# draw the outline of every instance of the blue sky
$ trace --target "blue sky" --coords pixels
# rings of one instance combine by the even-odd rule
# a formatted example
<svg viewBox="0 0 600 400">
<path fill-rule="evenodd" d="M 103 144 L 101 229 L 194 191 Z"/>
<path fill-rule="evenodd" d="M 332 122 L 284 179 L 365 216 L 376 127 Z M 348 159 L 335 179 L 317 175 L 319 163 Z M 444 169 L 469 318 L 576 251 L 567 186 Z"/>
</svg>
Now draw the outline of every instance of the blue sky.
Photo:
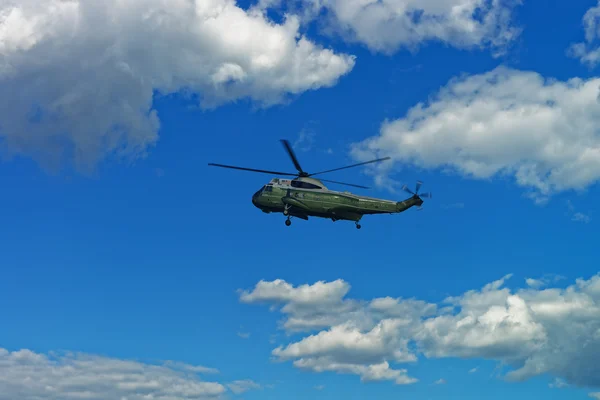
<svg viewBox="0 0 600 400">
<path fill-rule="evenodd" d="M 434 1 L 423 3 L 425 15 L 441 18 L 438 26 L 423 19 L 409 30 L 393 4 L 415 5 L 415 1 L 384 1 L 384 14 L 361 10 L 356 1 L 326 3 L 317 13 L 311 0 L 296 1 L 297 8 L 286 9 L 276 2 L 199 1 L 192 13 L 184 3 L 133 0 L 95 5 L 35 0 L 0 5 L 0 51 L 3 55 L 0 71 L 0 146 L 4 160 L 0 166 L 1 274 L 0 399 L 64 399 L 84 390 L 99 399 L 139 399 L 147 392 L 158 398 L 331 399 L 493 399 L 542 397 L 552 399 L 600 398 L 600 371 L 593 359 L 600 357 L 600 283 L 595 242 L 600 156 L 597 51 L 595 15 L 600 13 L 598 1 L 500 1 L 487 13 L 489 25 L 467 14 L 452 17 L 446 5 L 489 4 L 478 0 Z M 364 217 L 360 232 L 351 223 L 314 219 L 285 226 L 283 215 L 260 213 L 249 199 L 271 176 L 207 167 L 209 162 L 294 171 L 279 141 L 282 137 L 294 142 L 301 165 L 310 172 L 333 168 L 378 155 L 389 155 L 394 161 L 374 169 L 355 168 L 330 174 L 326 178 L 371 186 L 370 190 L 352 189 L 358 194 L 400 200 L 410 196 L 396 188 L 422 180 L 433 196 L 419 213 L 412 209 L 400 215 Z M 299 15 L 298 24 L 279 28 L 283 11 Z M 295 45 L 296 30 L 309 41 Z M 457 307 L 447 310 L 449 296 Z M 393 15 L 386 26 L 381 15 Z M 119 386 L 117 375 L 130 384 Z"/>
</svg>

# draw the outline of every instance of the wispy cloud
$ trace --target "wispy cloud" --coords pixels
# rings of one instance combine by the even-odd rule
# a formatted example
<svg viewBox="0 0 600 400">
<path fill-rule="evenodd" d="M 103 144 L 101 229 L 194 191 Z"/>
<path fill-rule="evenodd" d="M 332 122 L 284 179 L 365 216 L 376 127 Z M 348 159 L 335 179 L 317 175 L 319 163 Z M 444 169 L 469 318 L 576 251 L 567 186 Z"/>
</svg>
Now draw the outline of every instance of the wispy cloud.
<svg viewBox="0 0 600 400">
<path fill-rule="evenodd" d="M 572 217 L 571 221 L 578 222 L 589 223 L 591 220 L 591 218 L 587 215 L 580 212 L 576 212 Z"/>
<path fill-rule="evenodd" d="M 564 381 L 565 380 L 559 378 L 555 378 L 554 381 L 549 384 L 549 387 L 552 388 L 562 388 L 570 386 Z"/>
<path fill-rule="evenodd" d="M 235 394 L 240 394 L 248 391 L 254 389 L 261 389 L 261 385 L 249 379 L 244 380 L 237 380 L 228 384 L 227 385 L 230 390 Z"/>
<path fill-rule="evenodd" d="M 554 274 L 545 274 L 540 278 L 536 279 L 530 278 L 525 279 L 527 285 L 532 288 L 539 289 L 552 283 L 555 283 L 566 278 L 562 276 Z"/>
<path fill-rule="evenodd" d="M 315 126 L 317 121 L 309 121 L 302 129 L 299 133 L 297 138 L 293 144 L 294 149 L 304 152 L 309 151 L 314 147 L 316 133 Z"/>
<path fill-rule="evenodd" d="M 202 366 L 192 365 L 180 362 L 174 361 L 166 361 L 163 366 L 170 368 L 174 370 L 179 370 L 197 373 L 204 374 L 219 374 L 219 369 Z"/>
<path fill-rule="evenodd" d="M 196 373 L 219 372 L 211 368 L 170 361 L 160 364 L 152 364 L 129 360 L 111 358 L 87 354 L 69 352 L 62 354 L 51 352 L 47 354 L 37 353 L 26 349 L 11 351 L 0 348 L 0 399 L 39 400 L 58 400 L 79 398 L 96 399 L 141 399 L 141 392 L 144 398 L 189 400 L 216 399 L 227 391 L 222 383 L 202 381 Z"/>
<path fill-rule="evenodd" d="M 333 148 L 323 148 L 316 145 L 317 139 L 318 122 L 313 120 L 309 120 L 304 126 L 298 134 L 296 139 L 292 145 L 295 150 L 301 152 L 315 151 L 326 154 L 330 155 L 334 153 Z"/>
<path fill-rule="evenodd" d="M 591 217 L 588 215 L 581 212 L 576 211 L 575 207 L 574 206 L 570 200 L 567 200 L 567 203 L 568 213 L 571 217 L 571 221 L 576 222 L 588 223 L 591 221 Z"/>
</svg>

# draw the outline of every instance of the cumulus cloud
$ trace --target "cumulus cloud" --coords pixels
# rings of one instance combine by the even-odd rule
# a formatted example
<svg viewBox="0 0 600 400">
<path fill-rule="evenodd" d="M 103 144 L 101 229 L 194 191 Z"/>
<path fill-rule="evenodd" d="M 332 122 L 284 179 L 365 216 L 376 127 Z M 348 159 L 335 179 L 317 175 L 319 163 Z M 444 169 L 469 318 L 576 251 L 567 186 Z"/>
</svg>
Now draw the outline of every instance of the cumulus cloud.
<svg viewBox="0 0 600 400">
<path fill-rule="evenodd" d="M 476 179 L 488 179 L 499 175 L 512 176 L 518 185 L 528 189 L 536 201 L 545 201 L 554 193 L 569 190 L 583 190 L 600 179 L 600 104 L 598 100 L 600 93 L 600 78 L 583 79 L 575 78 L 565 81 L 546 79 L 537 73 L 499 67 L 487 73 L 453 79 L 426 103 L 420 103 L 409 109 L 403 118 L 384 122 L 378 135 L 354 145 L 352 154 L 360 160 L 375 153 L 391 156 L 396 163 L 409 163 L 423 168 L 448 170 Z M 393 163 L 379 166 L 377 173 L 385 175 Z"/>
<path fill-rule="evenodd" d="M 506 286 L 510 274 L 475 290 L 471 290 L 435 304 L 413 299 L 382 297 L 369 300 L 346 298 L 351 285 L 341 280 L 294 286 L 281 280 L 259 282 L 254 289 L 241 292 L 241 298 L 247 303 L 265 302 L 285 315 L 280 328 L 289 332 L 302 333 L 303 337 L 272 349 L 273 356 L 280 361 L 292 360 L 296 367 L 317 372 L 355 373 L 363 380 L 390 380 L 400 384 L 415 383 L 419 378 L 410 376 L 409 369 L 397 367 L 417 362 L 420 355 L 430 358 L 458 357 L 465 359 L 489 359 L 511 367 L 505 378 L 514 381 L 525 380 L 538 375 L 549 374 L 568 384 L 600 388 L 600 369 L 595 361 L 600 357 L 600 274 L 588 279 L 577 279 L 575 283 L 563 289 L 533 284 L 526 288 L 512 290 Z M 537 280 L 547 285 L 555 282 L 545 277 Z M 289 324 L 285 321 L 303 320 L 303 325 Z M 308 302 L 307 293 L 315 293 L 313 301 Z"/>
<path fill-rule="evenodd" d="M 87 171 L 108 156 L 130 159 L 144 155 L 148 148 L 157 142 L 160 122 L 153 104 L 154 96 L 176 93 L 199 94 L 201 107 L 210 108 L 240 99 L 251 99 L 263 107 L 287 101 L 290 95 L 333 85 L 354 67 L 354 57 L 322 48 L 299 34 L 299 19 L 292 15 L 279 25 L 271 22 L 260 12 L 246 11 L 236 5 L 235 0 L 108 0 L 104 1 L 62 0 L 2 0 L 0 4 L 0 108 L 0 142 L 6 155 L 22 154 L 33 157 L 46 167 L 56 167 L 66 160 L 73 161 L 78 170 Z"/>
<path fill-rule="evenodd" d="M 306 22 L 316 18 L 327 18 L 325 32 L 339 35 L 348 41 L 361 43 L 376 51 L 391 53 L 402 47 L 414 49 L 426 41 L 439 41 L 455 47 L 469 49 L 487 47 L 491 47 L 496 54 L 501 54 L 505 49 L 520 33 L 520 29 L 513 26 L 511 20 L 513 8 L 521 4 L 520 0 L 364 0 L 298 0 L 294 2 L 285 2 L 287 9 L 302 14 Z M 259 7 L 271 7 L 282 4 L 281 0 L 259 0 Z"/>
<path fill-rule="evenodd" d="M 572 57 L 577 58 L 583 63 L 591 67 L 597 66 L 600 60 L 600 27 L 599 23 L 600 15 L 600 2 L 599 0 L 597 6 L 591 8 L 585 13 L 582 21 L 585 32 L 585 41 L 573 44 L 569 47 L 567 54 Z"/>
<path fill-rule="evenodd" d="M 92 355 L 68 353 L 64 354 L 40 354 L 28 350 L 10 351 L 0 348 L 0 400 L 59 400 L 81 398 L 93 400 L 116 399 L 140 400 L 150 398 L 158 400 L 215 399 L 226 393 L 226 389 L 221 383 L 201 381 L 197 373 L 216 373 L 215 369 L 172 362 L 161 365 L 155 365 L 132 361 L 109 358 Z"/>
</svg>

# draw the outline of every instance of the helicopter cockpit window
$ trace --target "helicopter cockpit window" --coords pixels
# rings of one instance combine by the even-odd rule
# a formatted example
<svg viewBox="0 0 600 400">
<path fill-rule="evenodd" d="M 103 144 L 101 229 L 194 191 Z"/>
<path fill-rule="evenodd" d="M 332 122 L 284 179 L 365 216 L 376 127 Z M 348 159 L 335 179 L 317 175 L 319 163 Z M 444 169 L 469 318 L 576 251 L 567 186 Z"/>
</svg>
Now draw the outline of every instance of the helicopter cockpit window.
<svg viewBox="0 0 600 400">
<path fill-rule="evenodd" d="M 267 192 L 272 192 L 272 187 L 271 185 L 267 185 L 266 187 L 265 185 L 264 191 Z"/>
<path fill-rule="evenodd" d="M 308 189 L 321 189 L 321 187 L 317 185 L 312 184 L 304 181 L 292 181 L 291 184 L 292 187 Z"/>
</svg>

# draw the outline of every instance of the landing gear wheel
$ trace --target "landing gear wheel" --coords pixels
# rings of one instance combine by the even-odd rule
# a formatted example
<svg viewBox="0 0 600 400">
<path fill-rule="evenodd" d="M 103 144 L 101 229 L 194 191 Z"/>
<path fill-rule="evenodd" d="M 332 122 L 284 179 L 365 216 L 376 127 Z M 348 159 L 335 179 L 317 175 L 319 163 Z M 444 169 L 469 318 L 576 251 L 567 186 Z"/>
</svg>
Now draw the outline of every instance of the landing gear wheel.
<svg viewBox="0 0 600 400">
<path fill-rule="evenodd" d="M 285 222 L 286 226 L 290 226 L 291 224 L 291 220 L 289 219 L 288 218 Z"/>
<path fill-rule="evenodd" d="M 356 226 L 357 229 L 361 229 L 361 225 L 357 223 Z"/>
</svg>

